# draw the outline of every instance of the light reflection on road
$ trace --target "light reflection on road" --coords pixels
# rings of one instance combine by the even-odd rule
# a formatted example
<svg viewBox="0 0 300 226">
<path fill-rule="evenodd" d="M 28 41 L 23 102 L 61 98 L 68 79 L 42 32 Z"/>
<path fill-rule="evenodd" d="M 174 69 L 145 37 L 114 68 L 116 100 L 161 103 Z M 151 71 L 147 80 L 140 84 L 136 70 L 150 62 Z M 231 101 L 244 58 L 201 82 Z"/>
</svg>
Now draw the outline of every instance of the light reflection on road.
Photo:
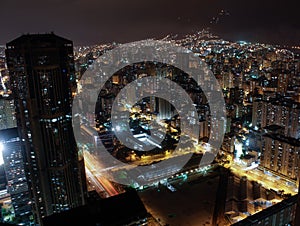
<svg viewBox="0 0 300 226">
<path fill-rule="evenodd" d="M 86 173 L 89 178 L 91 178 L 91 182 L 95 188 L 95 189 L 98 193 L 104 190 L 109 196 L 114 196 L 119 194 L 120 193 L 109 180 L 102 175 L 99 171 L 102 168 L 99 162 L 100 161 L 97 161 L 95 157 L 91 155 L 88 151 L 84 151 L 84 159 L 85 163 Z"/>
</svg>

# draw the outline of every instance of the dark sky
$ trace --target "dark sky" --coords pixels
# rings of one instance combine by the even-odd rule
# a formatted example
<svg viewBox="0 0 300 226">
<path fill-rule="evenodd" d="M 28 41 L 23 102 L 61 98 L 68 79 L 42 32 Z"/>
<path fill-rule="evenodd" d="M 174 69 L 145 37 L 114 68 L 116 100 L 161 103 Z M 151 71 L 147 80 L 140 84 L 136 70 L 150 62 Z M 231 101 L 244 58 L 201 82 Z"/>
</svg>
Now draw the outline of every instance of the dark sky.
<svg viewBox="0 0 300 226">
<path fill-rule="evenodd" d="M 43 33 L 53 31 L 57 34 L 73 40 L 75 44 L 93 44 L 113 41 L 126 42 L 154 37 L 162 37 L 170 33 L 175 34 L 186 34 L 207 27 L 211 19 L 222 9 L 228 10 L 232 16 L 222 17 L 218 24 L 212 26 L 212 31 L 225 39 L 234 40 L 257 41 L 261 42 L 299 45 L 300 35 L 300 12 L 297 4 L 298 0 L 288 0 L 284 1 L 272 0 L 185 0 L 62 0 L 0 0 L 0 19 L 1 23 L 0 44 L 4 44 L 9 41 L 24 33 Z"/>
</svg>

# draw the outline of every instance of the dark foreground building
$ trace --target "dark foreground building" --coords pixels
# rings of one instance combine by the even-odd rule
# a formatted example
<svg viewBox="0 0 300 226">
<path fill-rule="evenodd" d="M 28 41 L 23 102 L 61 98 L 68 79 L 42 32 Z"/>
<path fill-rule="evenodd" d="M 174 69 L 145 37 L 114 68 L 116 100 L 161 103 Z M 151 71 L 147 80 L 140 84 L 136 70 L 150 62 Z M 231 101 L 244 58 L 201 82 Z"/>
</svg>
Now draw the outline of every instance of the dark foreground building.
<svg viewBox="0 0 300 226">
<path fill-rule="evenodd" d="M 300 225 L 300 194 L 299 196 L 300 192 L 300 183 L 299 186 L 298 197 L 297 204 L 296 213 L 294 225 L 296 226 Z"/>
<path fill-rule="evenodd" d="M 274 226 L 293 225 L 298 226 L 298 224 L 293 224 L 296 212 L 296 210 L 298 195 L 295 195 L 279 203 L 253 215 L 248 217 L 245 219 L 237 223 L 233 224 L 233 226 Z"/>
<path fill-rule="evenodd" d="M 72 93 L 75 87 L 75 75 L 73 53 L 73 43 L 66 39 L 57 36 L 53 34 L 41 34 L 36 35 L 23 35 L 7 44 L 6 57 L 11 83 L 11 87 L 15 101 L 17 124 L 21 141 L 24 156 L 25 170 L 33 206 L 34 215 L 37 223 L 41 223 L 41 219 L 46 216 L 80 206 L 84 204 L 85 191 L 84 188 L 85 179 L 83 167 L 83 160 L 79 163 L 77 147 L 73 134 L 71 113 Z"/>
<path fill-rule="evenodd" d="M 122 194 L 108 198 L 92 202 L 86 205 L 57 214 L 52 215 L 43 219 L 44 226 L 63 225 L 82 226 L 95 226 L 99 225 L 104 226 L 119 226 L 130 225 L 132 226 L 137 225 L 141 226 L 143 225 L 147 225 L 147 212 L 136 191 L 132 190 Z"/>
</svg>

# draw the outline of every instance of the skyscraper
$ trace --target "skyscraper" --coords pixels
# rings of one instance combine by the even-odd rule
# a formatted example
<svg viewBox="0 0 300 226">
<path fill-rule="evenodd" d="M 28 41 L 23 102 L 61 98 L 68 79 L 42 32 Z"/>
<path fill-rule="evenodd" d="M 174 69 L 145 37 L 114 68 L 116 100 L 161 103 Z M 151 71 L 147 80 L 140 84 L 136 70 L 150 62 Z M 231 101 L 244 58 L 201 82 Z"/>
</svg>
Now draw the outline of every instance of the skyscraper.
<svg viewBox="0 0 300 226">
<path fill-rule="evenodd" d="M 286 137 L 278 134 L 273 134 L 269 133 L 262 136 L 261 157 L 260 166 L 264 168 L 278 173 L 293 180 L 299 180 L 299 162 L 300 144 L 299 140 L 290 137 Z"/>
<path fill-rule="evenodd" d="M 4 164 L 6 175 L 8 187 L 8 191 L 11 196 L 11 199 L 16 219 L 16 222 L 22 223 L 26 225 L 33 225 L 33 215 L 32 210 L 30 204 L 30 200 L 29 191 L 25 174 L 23 156 L 21 148 L 21 142 L 19 137 L 17 128 L 9 128 L 11 129 L 0 130 L 0 139 L 3 156 Z"/>
<path fill-rule="evenodd" d="M 9 71 L 11 83 L 11 87 L 15 101 L 17 122 L 24 155 L 25 169 L 33 205 L 33 211 L 37 222 L 41 224 L 41 218 L 59 212 L 84 204 L 85 191 L 84 187 L 85 181 L 83 167 L 83 160 L 79 161 L 77 147 L 72 128 L 71 110 L 72 98 L 72 92 L 75 88 L 75 78 L 73 52 L 73 45 L 72 41 L 59 37 L 52 33 L 46 34 L 24 35 L 8 43 L 6 52 L 7 64 Z"/>
</svg>

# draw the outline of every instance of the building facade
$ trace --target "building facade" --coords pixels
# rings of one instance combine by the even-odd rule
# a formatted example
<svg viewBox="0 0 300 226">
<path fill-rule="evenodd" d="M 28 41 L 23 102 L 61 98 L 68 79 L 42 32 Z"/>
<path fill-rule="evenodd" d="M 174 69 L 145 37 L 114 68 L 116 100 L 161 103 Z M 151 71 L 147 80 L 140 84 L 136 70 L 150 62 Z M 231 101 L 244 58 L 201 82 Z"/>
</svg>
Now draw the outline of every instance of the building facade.
<svg viewBox="0 0 300 226">
<path fill-rule="evenodd" d="M 0 97 L 0 130 L 5 129 L 12 128 L 16 127 L 15 108 L 14 101 L 11 95 L 4 95 L 6 96 Z"/>
<path fill-rule="evenodd" d="M 34 220 L 32 210 L 30 203 L 31 203 L 27 181 L 25 174 L 24 167 L 24 163 L 22 150 L 21 145 L 21 141 L 19 137 L 17 128 L 12 128 L 8 129 L 0 130 L 0 140 L 2 147 L 2 152 L 4 163 L 4 168 L 6 173 L 8 193 L 10 194 L 13 207 L 16 219 L 16 222 L 25 224 L 26 225 L 33 225 Z"/>
<path fill-rule="evenodd" d="M 23 35 L 7 44 L 6 56 L 11 82 L 11 87 L 15 101 L 17 122 L 23 151 L 25 160 L 25 169 L 33 205 L 33 210 L 37 223 L 41 223 L 41 218 L 56 213 L 85 204 L 84 203 L 85 192 L 84 188 L 85 180 L 83 168 L 83 159 L 79 162 L 77 147 L 72 128 L 71 108 L 72 102 L 72 92 L 76 88 L 73 53 L 73 43 L 66 39 L 57 36 L 53 34 L 31 35 Z"/>
<path fill-rule="evenodd" d="M 234 224 L 232 225 L 235 226 L 269 226 L 290 225 L 300 225 L 298 224 L 293 224 L 296 213 L 298 195 L 296 195 L 289 198 L 262 211 L 250 216 L 245 219 Z"/>
<path fill-rule="evenodd" d="M 300 144 L 299 140 L 288 137 L 285 137 L 281 135 L 275 134 L 265 134 L 262 139 L 262 149 L 260 166 L 280 174 L 294 180 L 299 180 L 299 164 Z"/>
<path fill-rule="evenodd" d="M 300 139 L 300 104 L 290 99 L 286 98 L 275 97 L 273 98 L 269 98 L 262 100 L 258 100 L 254 101 L 253 106 L 252 123 L 253 127 L 263 128 L 267 126 L 273 125 L 277 125 L 283 127 L 283 135 L 289 137 Z"/>
</svg>

